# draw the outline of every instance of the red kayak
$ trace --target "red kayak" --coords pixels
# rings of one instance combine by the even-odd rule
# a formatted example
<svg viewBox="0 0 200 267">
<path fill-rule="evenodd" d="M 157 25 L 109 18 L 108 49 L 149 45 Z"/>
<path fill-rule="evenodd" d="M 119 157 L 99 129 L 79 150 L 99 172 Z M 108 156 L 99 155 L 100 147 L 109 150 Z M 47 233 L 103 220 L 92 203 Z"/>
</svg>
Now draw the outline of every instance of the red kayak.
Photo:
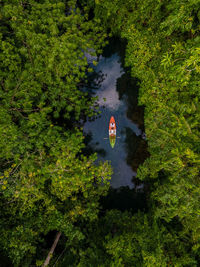
<svg viewBox="0 0 200 267">
<path fill-rule="evenodd" d="M 114 117 L 112 116 L 109 123 L 109 138 L 111 147 L 114 148 L 116 140 L 116 125 Z"/>
</svg>

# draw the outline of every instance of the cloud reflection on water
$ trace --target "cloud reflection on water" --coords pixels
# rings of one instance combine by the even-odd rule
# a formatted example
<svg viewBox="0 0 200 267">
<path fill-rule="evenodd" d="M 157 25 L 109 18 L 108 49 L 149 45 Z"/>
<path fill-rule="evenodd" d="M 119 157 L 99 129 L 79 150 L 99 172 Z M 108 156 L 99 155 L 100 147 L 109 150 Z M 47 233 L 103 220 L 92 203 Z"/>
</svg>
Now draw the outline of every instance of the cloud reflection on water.
<svg viewBox="0 0 200 267">
<path fill-rule="evenodd" d="M 110 183 L 113 188 L 118 188 L 121 186 L 128 186 L 133 189 L 134 185 L 132 179 L 136 174 L 128 163 L 127 161 L 128 151 L 126 144 L 127 133 L 126 128 L 130 128 L 136 135 L 140 135 L 141 131 L 127 116 L 127 108 L 128 108 L 125 94 L 119 98 L 119 92 L 117 89 L 117 81 L 124 73 L 119 60 L 120 59 L 118 54 L 113 54 L 110 58 L 100 56 L 98 65 L 94 68 L 96 73 L 101 74 L 96 78 L 94 78 L 94 83 L 99 84 L 98 90 L 91 89 L 95 96 L 98 96 L 98 103 L 100 107 L 101 115 L 93 121 L 88 120 L 84 125 L 84 130 L 85 134 L 91 136 L 91 140 L 88 140 L 87 149 L 95 151 L 98 153 L 98 157 L 97 162 L 107 160 L 111 163 L 114 172 Z M 108 130 L 109 121 L 111 116 L 114 116 L 117 124 L 117 140 L 114 149 L 110 146 Z M 122 88 L 125 83 L 121 83 Z M 134 146 L 132 149 L 135 151 Z M 100 82 L 98 81 L 100 76 Z"/>
<path fill-rule="evenodd" d="M 101 85 L 101 90 L 97 91 L 98 101 L 99 106 L 104 106 L 109 109 L 113 111 L 115 111 L 119 109 L 120 105 L 122 105 L 122 101 L 119 100 L 119 95 L 117 91 L 116 90 L 116 80 L 124 73 L 119 63 L 119 58 L 117 54 L 115 54 L 109 58 L 99 58 L 101 59 L 99 64 L 97 68 L 97 72 L 99 70 L 103 70 L 104 77 L 105 77 Z M 103 64 L 103 69 L 102 67 Z"/>
</svg>

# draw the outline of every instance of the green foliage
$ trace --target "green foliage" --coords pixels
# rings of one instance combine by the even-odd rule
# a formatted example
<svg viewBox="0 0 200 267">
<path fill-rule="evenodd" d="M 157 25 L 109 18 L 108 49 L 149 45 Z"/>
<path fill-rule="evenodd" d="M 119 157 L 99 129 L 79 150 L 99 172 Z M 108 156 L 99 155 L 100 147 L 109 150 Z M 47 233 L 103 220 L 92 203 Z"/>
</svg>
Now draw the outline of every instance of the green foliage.
<svg viewBox="0 0 200 267">
<path fill-rule="evenodd" d="M 0 75 L 1 79 L 0 96 L 1 103 L 0 110 L 0 168 L 1 247 L 11 258 L 15 266 L 30 266 L 39 244 L 44 243 L 44 236 L 53 231 L 61 231 L 67 244 L 67 251 L 60 265 L 65 266 L 198 266 L 200 257 L 200 183 L 199 179 L 200 157 L 200 108 L 199 77 L 200 71 L 199 0 L 188 1 L 132 0 L 105 0 L 71 1 L 14 1 L 8 0 L 1 3 L 0 18 Z M 96 155 L 87 157 L 82 154 L 83 140 L 81 130 L 75 127 L 82 116 L 92 116 L 94 99 L 90 99 L 78 87 L 92 70 L 88 65 L 85 53 L 100 53 L 106 36 L 105 29 L 127 40 L 126 59 L 126 66 L 131 68 L 132 76 L 140 79 L 140 88 L 139 103 L 145 106 L 145 126 L 150 156 L 138 170 L 137 176 L 150 184 L 149 210 L 147 214 L 140 213 L 134 214 L 112 210 L 98 218 L 99 197 L 106 194 L 111 169 L 107 163 L 95 165 Z M 37 266 L 42 264 L 44 255 L 42 251 L 37 261 Z M 90 7 L 94 8 L 94 18 L 89 20 L 92 15 Z"/>
<path fill-rule="evenodd" d="M 200 183 L 199 179 L 200 159 L 200 136 L 199 132 L 200 118 L 199 102 L 200 98 L 199 89 L 200 59 L 199 54 L 200 48 L 199 23 L 200 19 L 199 10 L 199 0 L 189 1 L 132 1 L 117 0 L 111 1 L 96 1 L 95 14 L 102 19 L 104 24 L 111 28 L 112 33 L 116 33 L 127 40 L 126 59 L 126 65 L 131 67 L 132 75 L 140 79 L 140 91 L 139 100 L 140 104 L 145 106 L 145 126 L 150 156 L 138 170 L 137 177 L 151 184 L 151 190 L 150 201 L 153 206 L 152 211 L 155 220 L 163 220 L 168 223 L 178 218 L 183 228 L 181 233 L 190 236 L 190 244 L 199 259 L 200 229 L 200 222 L 199 218 L 200 210 Z M 189 266 L 182 253 L 183 261 L 174 266 Z"/>
<path fill-rule="evenodd" d="M 98 198 L 106 193 L 108 186 L 107 181 L 111 172 L 107 163 L 95 165 L 96 155 L 88 157 L 82 155 L 83 141 L 81 130 L 74 127 L 81 117 L 94 114 L 92 106 L 95 100 L 91 99 L 79 89 L 79 83 L 84 81 L 87 71 L 90 71 L 85 54 L 91 50 L 98 51 L 102 47 L 105 35 L 98 22 L 88 20 L 88 13 L 86 9 L 84 14 L 76 5 L 76 1 L 11 1 L 7 0 L 1 3 L 0 20 L 1 24 L 0 45 L 0 75 L 1 79 L 0 96 L 1 103 L 0 110 L 0 167 L 1 231 L 1 246 L 8 254 L 16 266 L 30 266 L 38 244 L 43 241 L 43 237 L 52 231 L 61 231 L 63 236 L 67 237 L 69 244 L 75 240 L 82 240 L 84 236 L 77 222 L 83 220 L 87 222 L 97 218 L 98 210 Z M 46 256 L 46 252 L 42 257 Z"/>
<path fill-rule="evenodd" d="M 148 267 L 155 266 L 159 267 L 164 266 L 197 266 L 197 263 L 194 258 L 193 252 L 191 252 L 191 245 L 187 236 L 182 234 L 179 230 L 176 221 L 169 231 L 161 222 L 152 221 L 151 217 L 139 212 L 133 215 L 129 212 L 125 212 L 123 213 L 117 210 L 112 210 L 104 214 L 106 215 L 97 221 L 90 224 L 84 232 L 87 237 L 87 243 L 83 242 L 76 249 L 76 260 L 73 265 L 69 263 L 68 258 L 69 254 L 61 261 L 59 266 L 81 266 L 79 267 L 91 266 L 144 266 Z M 188 239 L 188 243 L 184 241 Z"/>
</svg>

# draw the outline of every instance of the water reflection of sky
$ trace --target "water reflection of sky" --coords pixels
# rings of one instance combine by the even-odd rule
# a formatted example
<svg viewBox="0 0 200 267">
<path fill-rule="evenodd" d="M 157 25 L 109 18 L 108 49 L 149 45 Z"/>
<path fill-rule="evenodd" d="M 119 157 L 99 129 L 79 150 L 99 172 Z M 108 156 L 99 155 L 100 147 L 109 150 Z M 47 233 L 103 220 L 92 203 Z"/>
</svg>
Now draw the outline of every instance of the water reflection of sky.
<svg viewBox="0 0 200 267">
<path fill-rule="evenodd" d="M 96 73 L 100 71 L 104 74 L 104 79 L 101 84 L 100 88 L 95 92 L 99 99 L 98 102 L 101 112 L 101 116 L 95 120 L 91 122 L 87 121 L 84 126 L 84 132 L 87 134 L 91 134 L 92 139 L 90 144 L 95 150 L 99 151 L 99 155 L 98 160 L 110 160 L 114 172 L 112 176 L 111 182 L 111 186 L 115 188 L 122 186 L 126 186 L 128 185 L 131 189 L 133 186 L 132 179 L 136 174 L 132 169 L 127 163 L 127 144 L 125 143 L 126 135 L 126 129 L 129 128 L 137 136 L 141 134 L 141 130 L 139 129 L 137 125 L 127 118 L 126 114 L 127 108 L 127 103 L 125 97 L 119 100 L 119 96 L 116 87 L 117 80 L 124 72 L 120 65 L 119 58 L 118 54 L 114 54 L 108 58 L 100 57 L 99 63 L 95 69 Z M 117 137 L 116 143 L 114 149 L 111 148 L 108 137 L 108 129 L 109 121 L 111 116 L 115 116 L 114 117 L 116 121 L 117 131 Z"/>
<path fill-rule="evenodd" d="M 119 57 L 115 54 L 109 58 L 105 60 L 104 58 L 100 58 L 100 61 L 96 69 L 97 72 L 101 70 L 105 75 L 107 75 L 103 82 L 101 84 L 101 90 L 98 90 L 97 93 L 99 100 L 98 102 L 100 106 L 104 106 L 108 109 L 115 111 L 117 111 L 122 103 L 123 102 L 119 100 L 119 96 L 117 91 L 116 90 L 116 84 L 117 78 L 118 78 L 123 74 L 123 70 L 121 68 L 119 62 L 118 64 Z M 105 102 L 104 98 L 105 99 L 107 100 Z"/>
</svg>

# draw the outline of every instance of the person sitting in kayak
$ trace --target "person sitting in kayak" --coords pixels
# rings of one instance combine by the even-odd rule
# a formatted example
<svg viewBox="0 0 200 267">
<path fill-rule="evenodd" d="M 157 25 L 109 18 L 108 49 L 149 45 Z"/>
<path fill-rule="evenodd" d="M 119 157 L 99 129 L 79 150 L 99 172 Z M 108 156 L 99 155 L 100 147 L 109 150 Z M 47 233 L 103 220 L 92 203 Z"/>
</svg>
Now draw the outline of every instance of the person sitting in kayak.
<svg viewBox="0 0 200 267">
<path fill-rule="evenodd" d="M 116 130 L 115 132 L 114 128 L 110 130 L 110 134 L 116 134 Z"/>
</svg>

